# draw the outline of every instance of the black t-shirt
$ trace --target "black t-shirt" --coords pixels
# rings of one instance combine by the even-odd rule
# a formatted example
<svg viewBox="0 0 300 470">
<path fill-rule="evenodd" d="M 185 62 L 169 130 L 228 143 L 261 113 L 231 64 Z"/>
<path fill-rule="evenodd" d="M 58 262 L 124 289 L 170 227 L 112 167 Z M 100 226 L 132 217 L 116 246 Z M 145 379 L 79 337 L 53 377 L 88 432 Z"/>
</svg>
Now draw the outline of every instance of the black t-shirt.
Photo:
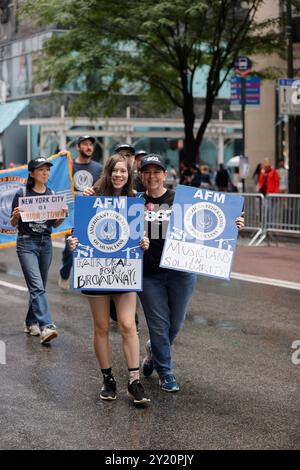
<svg viewBox="0 0 300 470">
<path fill-rule="evenodd" d="M 159 266 L 162 253 L 170 216 L 175 193 L 175 191 L 168 189 L 161 197 L 157 198 L 150 197 L 145 193 L 141 195 L 145 200 L 145 226 L 146 234 L 150 241 L 150 248 L 144 252 L 144 274 L 149 275 L 156 274 L 167 271 L 165 268 L 160 268 Z"/>
<path fill-rule="evenodd" d="M 92 160 L 88 164 L 82 163 L 77 163 L 74 159 L 73 164 L 73 177 L 75 192 L 78 194 L 82 194 L 84 190 L 88 187 L 92 187 L 100 177 L 102 170 L 102 166 L 98 163 Z"/>
<path fill-rule="evenodd" d="M 50 236 L 52 231 L 54 220 L 48 220 L 37 222 L 22 222 L 21 217 L 20 218 L 17 226 L 19 235 L 28 235 L 32 237 L 43 235 Z M 26 189 L 25 195 L 21 189 L 15 195 L 12 204 L 12 212 L 19 205 L 18 201 L 19 197 L 41 196 L 55 194 L 51 189 L 47 187 L 45 193 L 38 193 L 31 189 Z"/>
</svg>

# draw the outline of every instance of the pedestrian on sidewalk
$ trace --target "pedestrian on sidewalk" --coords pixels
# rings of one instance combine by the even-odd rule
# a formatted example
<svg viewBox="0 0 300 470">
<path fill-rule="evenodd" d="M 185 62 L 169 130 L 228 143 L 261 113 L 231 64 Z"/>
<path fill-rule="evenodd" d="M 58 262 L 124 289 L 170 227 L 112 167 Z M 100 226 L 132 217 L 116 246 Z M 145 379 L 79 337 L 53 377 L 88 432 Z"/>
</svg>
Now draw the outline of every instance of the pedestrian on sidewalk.
<svg viewBox="0 0 300 470">
<path fill-rule="evenodd" d="M 155 369 L 158 374 L 160 387 L 164 392 L 179 392 L 179 386 L 173 373 L 172 344 L 182 328 L 185 318 L 188 304 L 192 296 L 196 281 L 196 274 L 163 268 L 159 266 L 174 198 L 175 191 L 164 187 L 167 174 L 165 162 L 159 154 L 149 154 L 142 160 L 141 167 L 142 180 L 147 190 L 141 195 L 145 200 L 145 229 L 150 242 L 149 248 L 144 254 L 144 263 L 143 292 L 138 293 L 143 307 L 149 331 L 150 339 L 146 346 L 147 355 L 143 361 L 142 369 L 144 377 L 149 377 Z M 239 229 L 244 226 L 244 219 L 241 217 L 235 221 Z"/>
<path fill-rule="evenodd" d="M 259 175 L 258 183 L 259 187 L 259 191 L 265 196 L 270 193 L 279 193 L 279 176 L 277 170 L 272 167 L 269 159 L 264 159 L 263 165 Z"/>
<path fill-rule="evenodd" d="M 72 161 L 72 171 L 75 193 L 77 195 L 82 195 L 85 188 L 90 187 L 99 179 L 102 171 L 102 167 L 99 163 L 92 160 L 94 149 L 95 138 L 88 135 L 82 135 L 77 140 L 76 148 L 78 152 L 76 159 Z M 62 255 L 62 263 L 59 272 L 58 284 L 61 289 L 66 290 L 70 289 L 70 282 L 69 280 L 72 268 L 73 259 L 66 235 L 65 240 L 65 246 Z M 65 151 L 61 151 L 60 154 L 66 153 Z"/>
<path fill-rule="evenodd" d="M 289 169 L 285 168 L 284 159 L 279 159 L 278 164 L 279 166 L 277 171 L 279 176 L 279 192 L 283 194 L 289 193 L 288 192 L 288 170 Z"/>
<path fill-rule="evenodd" d="M 103 376 L 103 383 L 100 398 L 107 401 L 115 400 L 117 396 L 116 382 L 112 370 L 112 356 L 109 341 L 110 307 L 110 301 L 113 300 L 116 308 L 118 323 L 122 338 L 124 354 L 128 369 L 129 377 L 127 390 L 129 398 L 133 400 L 134 404 L 144 406 L 150 404 L 150 399 L 146 396 L 143 386 L 140 381 L 139 362 L 139 339 L 135 323 L 136 299 L 136 292 L 102 291 L 81 291 L 88 299 L 94 322 L 94 348 Z M 106 163 L 101 177 L 92 188 L 87 188 L 83 195 L 110 196 L 116 197 L 123 196 L 133 197 L 133 180 L 130 163 L 127 157 L 116 154 L 109 158 Z M 149 249 L 149 239 L 145 236 L 141 241 L 140 245 L 143 250 Z M 69 240 L 71 248 L 74 250 L 78 242 L 77 238 L 70 236 Z"/>
<path fill-rule="evenodd" d="M 228 191 L 229 177 L 228 171 L 225 169 L 223 164 L 219 164 L 219 169 L 217 172 L 215 180 L 216 185 L 218 189 L 218 191 L 222 192 L 226 192 Z"/>
<path fill-rule="evenodd" d="M 46 286 L 48 274 L 52 258 L 52 246 L 51 235 L 52 227 L 57 227 L 62 223 L 64 219 L 48 220 L 37 222 L 23 222 L 21 218 L 21 209 L 19 206 L 19 197 L 42 196 L 54 193 L 47 185 L 50 172 L 50 167 L 54 165 L 44 157 L 39 157 L 29 161 L 28 168 L 29 173 L 25 190 L 19 190 L 14 197 L 12 204 L 12 212 L 10 221 L 12 226 L 18 228 L 17 245 L 17 253 L 29 292 L 29 305 L 25 323 L 25 332 L 32 336 L 40 336 L 42 344 L 47 343 L 53 339 L 58 335 L 56 327 L 53 322 L 46 291 Z M 66 206 L 63 210 L 65 218 L 67 215 L 68 209 Z"/>
<path fill-rule="evenodd" d="M 254 182 L 254 190 L 255 192 L 259 192 L 259 184 L 258 184 L 260 173 L 261 173 L 262 165 L 261 163 L 258 163 L 253 173 L 252 178 Z"/>
</svg>

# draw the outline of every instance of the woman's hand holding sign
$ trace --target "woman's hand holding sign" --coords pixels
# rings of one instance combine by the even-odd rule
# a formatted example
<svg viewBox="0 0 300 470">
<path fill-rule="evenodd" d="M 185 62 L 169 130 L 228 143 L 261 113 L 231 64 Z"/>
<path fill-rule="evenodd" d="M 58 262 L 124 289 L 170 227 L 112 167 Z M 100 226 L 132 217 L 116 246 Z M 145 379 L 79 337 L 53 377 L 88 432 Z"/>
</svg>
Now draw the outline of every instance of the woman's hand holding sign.
<svg viewBox="0 0 300 470">
<path fill-rule="evenodd" d="M 148 237 L 146 236 L 145 236 L 141 239 L 140 243 L 140 247 L 141 247 L 143 251 L 145 251 L 149 249 L 150 242 Z"/>
<path fill-rule="evenodd" d="M 18 224 L 20 217 L 22 211 L 24 210 L 19 207 L 15 207 L 12 214 L 10 221 L 11 225 L 14 227 Z"/>
<path fill-rule="evenodd" d="M 69 213 L 69 210 L 67 206 L 66 206 L 61 209 L 62 214 L 62 218 L 56 219 L 55 219 L 53 223 L 53 227 L 56 228 L 61 225 L 66 217 L 68 217 Z"/>
<path fill-rule="evenodd" d="M 93 187 L 89 187 L 85 188 L 83 192 L 83 196 L 93 196 L 95 195 L 95 191 Z"/>
<path fill-rule="evenodd" d="M 237 226 L 238 230 L 240 230 L 244 229 L 245 225 L 245 223 L 244 212 L 242 212 L 241 216 L 236 218 L 235 222 Z"/>
<path fill-rule="evenodd" d="M 67 240 L 72 251 L 74 251 L 76 249 L 78 242 L 78 238 L 74 237 L 72 235 L 68 237 Z"/>
</svg>

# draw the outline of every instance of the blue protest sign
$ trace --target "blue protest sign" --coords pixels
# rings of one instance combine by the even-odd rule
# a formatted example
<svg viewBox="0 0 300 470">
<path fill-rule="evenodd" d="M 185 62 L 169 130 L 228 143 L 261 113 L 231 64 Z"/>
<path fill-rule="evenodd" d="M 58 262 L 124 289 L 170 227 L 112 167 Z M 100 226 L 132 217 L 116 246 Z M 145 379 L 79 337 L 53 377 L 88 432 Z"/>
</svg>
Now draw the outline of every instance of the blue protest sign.
<svg viewBox="0 0 300 470">
<path fill-rule="evenodd" d="M 241 214 L 244 202 L 244 197 L 180 185 L 177 185 L 176 192 L 160 265 L 162 267 L 182 271 L 186 271 L 229 280 L 238 231 L 234 220 Z"/>
<path fill-rule="evenodd" d="M 122 197 L 117 198 L 105 196 L 95 197 L 75 196 L 75 223 L 74 236 L 78 238 L 79 243 L 74 253 L 73 285 L 74 289 L 87 290 L 134 291 L 142 291 L 142 251 L 139 245 L 144 229 L 144 203 L 143 199 Z"/>
</svg>

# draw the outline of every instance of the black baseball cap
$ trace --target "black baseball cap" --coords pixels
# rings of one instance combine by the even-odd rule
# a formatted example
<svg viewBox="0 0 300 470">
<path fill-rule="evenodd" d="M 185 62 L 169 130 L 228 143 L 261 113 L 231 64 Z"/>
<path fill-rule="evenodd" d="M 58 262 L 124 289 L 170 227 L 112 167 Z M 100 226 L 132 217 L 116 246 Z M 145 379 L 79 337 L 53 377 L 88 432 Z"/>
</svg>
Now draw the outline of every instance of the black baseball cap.
<svg viewBox="0 0 300 470">
<path fill-rule="evenodd" d="M 135 154 L 135 150 L 133 146 L 129 144 L 125 143 L 123 144 L 118 144 L 115 148 L 115 153 L 117 153 L 121 150 L 129 150 L 134 156 Z"/>
<path fill-rule="evenodd" d="M 86 140 L 90 140 L 94 145 L 95 141 L 95 138 L 91 136 L 87 135 L 82 135 L 84 136 L 80 136 L 77 140 L 77 145 L 79 145 L 82 141 Z"/>
<path fill-rule="evenodd" d="M 31 160 L 28 164 L 28 170 L 31 171 L 40 167 L 46 164 L 47 165 L 50 167 L 54 165 L 53 164 L 43 156 L 41 156 Z"/>
<path fill-rule="evenodd" d="M 148 153 L 147 151 L 143 150 L 139 150 L 135 153 L 135 157 L 143 157 L 147 155 Z"/>
<path fill-rule="evenodd" d="M 146 166 L 151 165 L 156 165 L 160 167 L 165 171 L 166 170 L 166 166 L 164 161 L 162 157 L 160 155 L 156 154 L 148 154 L 147 156 L 143 157 L 143 159 L 141 161 L 141 170 L 143 170 Z"/>
</svg>

